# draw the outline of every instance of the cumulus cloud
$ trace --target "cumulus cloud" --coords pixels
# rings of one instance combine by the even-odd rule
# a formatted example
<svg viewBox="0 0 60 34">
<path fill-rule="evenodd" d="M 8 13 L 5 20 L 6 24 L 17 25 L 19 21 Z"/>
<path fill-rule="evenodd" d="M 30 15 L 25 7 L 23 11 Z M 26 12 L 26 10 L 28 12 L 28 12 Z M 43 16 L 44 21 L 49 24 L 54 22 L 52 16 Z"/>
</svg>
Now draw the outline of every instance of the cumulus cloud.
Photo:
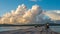
<svg viewBox="0 0 60 34">
<path fill-rule="evenodd" d="M 60 20 L 60 10 L 49 10 L 45 12 L 41 8 L 39 5 L 33 5 L 31 9 L 27 9 L 27 7 L 23 4 L 22 5 L 18 5 L 18 6 L 16 10 L 11 10 L 11 12 L 8 12 L 1 17 L 0 17 L 0 24 L 31 24 L 32 23 L 33 24 L 33 23 L 41 23 L 41 22 L 43 23 L 44 22 L 44 23 L 48 21 L 48 19 L 50 19 L 51 18 L 51 20 Z M 45 16 L 48 16 L 49 18 L 47 19 L 45 18 Z M 47 21 L 46 21 L 47 20 Z"/>
<path fill-rule="evenodd" d="M 27 9 L 27 8 L 23 3 L 21 6 L 20 4 L 16 10 L 11 10 L 11 12 L 9 12 L 3 15 L 1 19 L 0 18 L 0 23 L 5 24 L 23 24 L 32 23 L 36 23 L 38 21 L 36 20 L 41 20 L 36 18 L 39 16 L 39 18 L 41 17 L 39 15 L 42 14 L 42 10 L 41 7 L 40 7 L 37 5 L 33 5 L 31 9 Z"/>
<path fill-rule="evenodd" d="M 45 12 L 45 15 L 49 16 L 52 20 L 60 20 L 60 10 L 49 10 Z"/>
</svg>

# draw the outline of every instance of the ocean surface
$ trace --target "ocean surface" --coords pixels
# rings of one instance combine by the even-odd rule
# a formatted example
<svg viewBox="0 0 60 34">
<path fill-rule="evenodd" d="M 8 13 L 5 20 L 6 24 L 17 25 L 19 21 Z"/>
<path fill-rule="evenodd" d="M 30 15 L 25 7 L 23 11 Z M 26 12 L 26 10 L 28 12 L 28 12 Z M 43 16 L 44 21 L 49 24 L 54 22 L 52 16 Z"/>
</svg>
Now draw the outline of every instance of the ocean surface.
<svg viewBox="0 0 60 34">
<path fill-rule="evenodd" d="M 14 27 L 0 27 L 0 32 L 5 31 L 9 31 L 13 30 L 24 29 L 31 28 L 31 26 L 27 27 L 26 26 L 20 27 L 16 27 L 18 26 Z M 56 32 L 60 32 L 60 26 L 50 26 L 50 28 L 51 30 Z"/>
</svg>

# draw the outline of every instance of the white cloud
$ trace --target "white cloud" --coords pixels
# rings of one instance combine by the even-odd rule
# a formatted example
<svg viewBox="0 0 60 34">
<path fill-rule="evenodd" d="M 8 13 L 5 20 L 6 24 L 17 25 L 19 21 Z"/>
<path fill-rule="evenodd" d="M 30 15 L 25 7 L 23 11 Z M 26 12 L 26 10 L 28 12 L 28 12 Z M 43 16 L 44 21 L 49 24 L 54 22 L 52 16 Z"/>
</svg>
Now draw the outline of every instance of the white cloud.
<svg viewBox="0 0 60 34">
<path fill-rule="evenodd" d="M 40 22 L 38 23 L 44 22 L 44 19 L 46 21 L 44 18 L 45 14 L 47 17 L 48 15 L 50 19 L 51 18 L 53 20 L 60 20 L 60 10 L 49 10 L 45 12 L 41 9 L 39 5 L 33 5 L 31 9 L 27 9 L 27 7 L 23 4 L 21 5 L 19 5 L 16 10 L 11 10 L 11 12 L 8 12 L 1 17 L 0 20 L 0 24 L 24 24 L 31 23 L 29 24 L 34 23 Z"/>
<path fill-rule="evenodd" d="M 49 10 L 48 12 L 47 10 L 45 14 L 51 18 L 53 20 L 60 20 L 60 10 Z"/>
<path fill-rule="evenodd" d="M 27 8 L 23 3 L 21 6 L 20 4 L 16 10 L 11 10 L 11 12 L 9 12 L 3 15 L 3 16 L 0 20 L 1 23 L 4 24 L 23 24 L 32 23 L 36 23 L 36 18 L 37 20 L 38 15 L 40 15 L 42 12 L 41 8 L 37 5 L 33 5 L 31 9 L 27 9 Z M 39 16 L 39 17 L 40 17 L 41 16 Z M 40 20 L 40 19 L 39 18 L 39 20 Z"/>
<path fill-rule="evenodd" d="M 33 5 L 31 9 L 27 9 L 27 7 L 23 4 L 21 5 L 19 5 L 16 10 L 11 10 L 11 12 L 8 12 L 1 17 L 0 20 L 0 24 L 24 24 L 31 23 L 29 24 L 34 23 L 40 22 L 38 23 L 44 22 L 44 19 L 46 21 L 44 18 L 45 15 L 49 16 L 52 20 L 60 20 L 60 10 L 49 10 L 45 12 L 41 9 L 39 5 Z"/>
<path fill-rule="evenodd" d="M 44 22 L 44 19 L 46 21 L 44 18 L 45 15 L 49 16 L 52 20 L 60 20 L 60 10 L 49 10 L 45 12 L 41 9 L 39 5 L 33 5 L 31 9 L 27 9 L 27 7 L 23 4 L 21 5 L 19 5 L 16 10 L 11 10 L 11 12 L 8 12 L 1 17 L 0 20 L 0 24 L 24 24 L 31 23 L 29 24 L 34 23 L 40 22 L 38 23 Z"/>
<path fill-rule="evenodd" d="M 60 14 L 60 10 L 55 10 L 55 12 Z"/>
</svg>

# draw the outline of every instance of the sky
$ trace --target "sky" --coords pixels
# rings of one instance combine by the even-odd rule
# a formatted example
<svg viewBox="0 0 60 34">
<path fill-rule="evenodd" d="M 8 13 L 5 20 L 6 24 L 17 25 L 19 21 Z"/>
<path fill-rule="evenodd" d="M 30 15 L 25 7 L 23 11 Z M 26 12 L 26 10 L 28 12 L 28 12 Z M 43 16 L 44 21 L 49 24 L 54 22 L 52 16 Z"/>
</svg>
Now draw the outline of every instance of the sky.
<svg viewBox="0 0 60 34">
<path fill-rule="evenodd" d="M 60 20 L 60 4 L 59 3 L 60 0 L 0 0 L 0 23 L 4 24 L 5 22 L 6 24 L 18 24 L 20 23 L 23 24 L 23 23 L 37 23 L 38 21 L 40 24 L 42 21 L 44 23 L 47 22 L 48 20 L 57 21 L 57 20 Z M 43 21 L 44 21 L 44 22 Z"/>
<path fill-rule="evenodd" d="M 0 24 L 27 24 L 27 23 L 30 23 L 31 24 L 31 23 L 37 23 L 37 22 L 42 23 L 43 21 L 44 23 L 47 22 L 48 20 L 46 21 L 45 19 L 49 18 L 48 19 L 51 18 L 52 20 L 60 20 L 60 0 L 0 0 L 0 15 L 2 18 L 0 18 Z M 44 17 L 44 15 L 43 14 L 41 14 L 41 11 L 39 7 L 41 7 L 42 10 L 46 11 L 46 12 L 44 12 L 45 15 L 47 15 L 47 17 L 46 16 Z M 11 11 L 11 10 L 14 10 L 14 11 Z M 25 7 L 25 5 L 27 6 Z M 28 9 L 27 11 L 26 9 Z M 22 16 L 20 14 L 22 14 Z M 25 10 L 26 10 L 26 13 Z M 23 5 L 23 4 L 25 4 Z M 21 12 L 21 11 L 23 11 Z M 17 15 L 19 15 L 17 16 Z M 21 7 L 22 7 L 22 8 Z M 26 7 L 27 7 L 27 8 Z M 22 10 L 23 9 L 23 10 Z M 20 10 L 21 10 L 21 11 Z M 39 11 L 40 11 L 40 12 Z M 41 15 L 40 15 L 41 14 Z M 4 15 L 4 16 L 3 16 Z M 3 16 L 3 17 L 2 16 Z M 49 17 L 48 16 L 49 16 Z M 44 18 L 43 17 L 44 17 Z M 56 23 L 57 23 L 57 22 Z"/>
<path fill-rule="evenodd" d="M 8 12 L 12 10 L 15 10 L 16 9 L 18 5 L 24 4 L 29 8 L 31 8 L 31 6 L 36 4 L 40 6 L 43 10 L 60 10 L 60 1 L 59 3 L 60 0 L 0 0 L 0 15 L 1 17 L 3 13 L 4 15 L 7 11 Z"/>
</svg>

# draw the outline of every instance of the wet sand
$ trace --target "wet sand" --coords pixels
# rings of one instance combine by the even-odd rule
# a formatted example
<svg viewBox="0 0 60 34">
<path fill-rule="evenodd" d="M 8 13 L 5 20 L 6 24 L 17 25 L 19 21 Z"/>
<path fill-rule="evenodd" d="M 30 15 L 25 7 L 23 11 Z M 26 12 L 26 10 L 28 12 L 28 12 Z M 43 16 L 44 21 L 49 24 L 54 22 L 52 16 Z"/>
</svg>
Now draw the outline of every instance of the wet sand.
<svg viewBox="0 0 60 34">
<path fill-rule="evenodd" d="M 31 28 L 25 29 L 21 29 L 8 31 L 0 32 L 0 34 L 60 34 L 60 33 L 55 32 L 50 29 L 45 29 L 45 27 L 36 27 L 38 28 L 33 27 Z"/>
</svg>

